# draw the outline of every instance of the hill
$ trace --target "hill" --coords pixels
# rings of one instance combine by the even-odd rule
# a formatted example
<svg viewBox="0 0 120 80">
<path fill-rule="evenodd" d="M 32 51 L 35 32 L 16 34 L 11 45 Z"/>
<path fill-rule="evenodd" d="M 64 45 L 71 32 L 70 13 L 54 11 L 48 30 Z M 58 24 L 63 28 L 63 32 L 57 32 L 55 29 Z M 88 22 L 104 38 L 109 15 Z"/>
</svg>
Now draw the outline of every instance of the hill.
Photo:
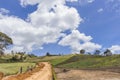
<svg viewBox="0 0 120 80">
<path fill-rule="evenodd" d="M 38 62 L 49 62 L 55 67 L 69 68 L 80 69 L 92 69 L 107 68 L 120 68 L 120 61 L 119 63 L 120 59 L 120 55 L 104 56 L 87 55 L 76 54 L 70 54 L 72 55 L 57 56 L 47 56 L 35 58 L 30 58 L 25 61 L 28 62 L 35 62 L 33 63 Z"/>
<path fill-rule="evenodd" d="M 69 68 L 82 69 L 91 69 L 106 68 L 120 68 L 120 61 L 119 63 L 120 59 L 120 55 L 106 56 L 100 56 L 86 55 L 81 55 L 77 54 L 64 61 L 58 64 L 57 63 L 57 67 Z"/>
<path fill-rule="evenodd" d="M 33 58 L 29 58 L 26 60 L 24 61 L 26 62 L 30 62 L 34 63 L 39 62 L 49 62 L 54 66 L 55 66 L 69 59 L 75 55 L 71 54 L 70 55 L 56 56 L 47 56 L 39 57 L 35 58 L 37 57 Z"/>
</svg>

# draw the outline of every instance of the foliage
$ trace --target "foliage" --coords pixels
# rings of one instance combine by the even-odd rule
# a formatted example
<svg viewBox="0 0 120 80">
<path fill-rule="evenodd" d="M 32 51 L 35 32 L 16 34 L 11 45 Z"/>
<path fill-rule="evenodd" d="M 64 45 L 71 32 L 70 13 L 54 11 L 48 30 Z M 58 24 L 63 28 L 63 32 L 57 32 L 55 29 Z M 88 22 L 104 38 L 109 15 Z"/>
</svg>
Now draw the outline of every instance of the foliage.
<svg viewBox="0 0 120 80">
<path fill-rule="evenodd" d="M 104 55 L 108 56 L 112 56 L 112 52 L 108 49 L 104 52 Z"/>
<path fill-rule="evenodd" d="M 53 80 L 58 80 L 56 74 L 54 70 L 54 67 L 52 65 L 52 70 Z"/>
<path fill-rule="evenodd" d="M 46 56 L 50 56 L 50 53 L 48 52 L 47 51 Z"/>
<path fill-rule="evenodd" d="M 11 38 L 5 34 L 1 32 L 0 33 L 0 41 L 4 41 L 5 39 L 6 45 L 13 44 L 13 42 Z"/>
<path fill-rule="evenodd" d="M 99 55 L 100 54 L 100 50 L 96 50 L 94 54 L 95 55 Z"/>
<path fill-rule="evenodd" d="M 83 49 L 81 49 L 80 52 L 80 54 L 85 54 L 85 50 Z"/>
<path fill-rule="evenodd" d="M 8 45 L 13 44 L 13 42 L 11 38 L 5 34 L 1 32 L 0 33 L 0 54 L 3 55 L 4 53 L 3 54 L 4 47 L 5 49 Z"/>
</svg>

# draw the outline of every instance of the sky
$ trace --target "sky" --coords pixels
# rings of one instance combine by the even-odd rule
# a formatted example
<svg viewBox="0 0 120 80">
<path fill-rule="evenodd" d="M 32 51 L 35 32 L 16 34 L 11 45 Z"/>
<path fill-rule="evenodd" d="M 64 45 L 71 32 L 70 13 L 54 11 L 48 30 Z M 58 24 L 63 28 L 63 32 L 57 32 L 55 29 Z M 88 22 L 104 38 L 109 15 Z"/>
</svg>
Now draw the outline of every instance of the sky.
<svg viewBox="0 0 120 80">
<path fill-rule="evenodd" d="M 33 53 L 37 55 L 45 55 L 47 51 L 53 54 L 62 54 L 79 53 L 80 49 L 85 49 L 87 53 L 88 52 L 93 52 L 98 49 L 102 51 L 109 49 L 114 53 L 120 53 L 120 23 L 120 0 L 0 0 L 0 31 L 7 34 L 9 36 L 13 39 L 14 44 L 7 49 L 6 52 L 10 52 L 12 50 L 17 52 L 18 51 L 24 51 L 29 53 Z"/>
</svg>

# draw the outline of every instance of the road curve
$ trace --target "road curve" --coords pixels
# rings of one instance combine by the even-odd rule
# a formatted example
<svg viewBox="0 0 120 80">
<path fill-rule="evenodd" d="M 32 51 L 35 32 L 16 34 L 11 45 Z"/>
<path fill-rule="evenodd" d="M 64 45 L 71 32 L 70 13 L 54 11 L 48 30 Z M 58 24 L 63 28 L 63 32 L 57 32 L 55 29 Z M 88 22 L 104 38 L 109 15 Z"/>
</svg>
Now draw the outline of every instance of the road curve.
<svg viewBox="0 0 120 80">
<path fill-rule="evenodd" d="M 52 73 L 52 67 L 50 63 L 46 62 L 42 62 L 45 66 L 39 71 L 35 73 L 29 77 L 23 80 L 52 80 L 52 76 L 53 78 Z"/>
</svg>

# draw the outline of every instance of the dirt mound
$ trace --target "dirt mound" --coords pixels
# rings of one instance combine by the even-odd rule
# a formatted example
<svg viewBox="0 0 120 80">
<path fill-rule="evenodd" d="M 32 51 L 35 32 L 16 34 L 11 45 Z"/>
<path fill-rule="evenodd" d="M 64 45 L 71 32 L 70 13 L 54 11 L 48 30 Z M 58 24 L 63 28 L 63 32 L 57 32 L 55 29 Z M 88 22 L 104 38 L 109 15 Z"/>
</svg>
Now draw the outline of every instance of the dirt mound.
<svg viewBox="0 0 120 80">
<path fill-rule="evenodd" d="M 111 72 L 107 71 L 92 70 L 74 70 L 70 69 L 72 70 L 66 70 L 64 73 L 64 69 L 57 68 L 55 69 L 58 79 L 61 80 L 120 80 L 120 73 Z"/>
</svg>

